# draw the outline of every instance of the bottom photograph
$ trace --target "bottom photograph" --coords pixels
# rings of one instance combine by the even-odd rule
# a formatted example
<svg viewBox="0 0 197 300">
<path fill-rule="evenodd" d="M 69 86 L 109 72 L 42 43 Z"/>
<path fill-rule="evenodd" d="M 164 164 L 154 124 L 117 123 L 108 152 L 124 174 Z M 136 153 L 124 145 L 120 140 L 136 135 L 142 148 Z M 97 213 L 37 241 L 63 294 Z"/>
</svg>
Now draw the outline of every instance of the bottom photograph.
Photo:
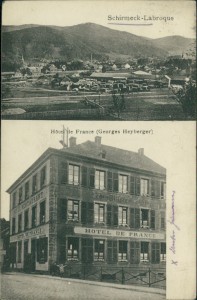
<svg viewBox="0 0 197 300">
<path fill-rule="evenodd" d="M 38 299 L 137 299 L 142 292 L 140 299 L 147 299 L 147 293 L 152 293 L 153 299 L 166 299 L 166 262 L 172 260 L 174 265 L 179 264 L 176 258 L 175 244 L 179 233 L 173 228 L 174 239 L 168 239 L 168 247 L 166 247 L 166 226 L 169 222 L 166 217 L 166 203 L 168 198 L 169 207 L 174 204 L 175 191 L 171 190 L 172 180 L 169 185 L 168 168 L 171 179 L 177 177 L 169 153 L 179 146 L 176 139 L 170 149 L 165 138 L 170 132 L 159 128 L 157 124 L 144 125 L 140 123 L 124 122 L 107 123 L 97 122 L 93 125 L 89 122 L 64 122 L 27 122 L 25 129 L 23 122 L 3 121 L 2 150 L 3 161 L 2 170 L 3 177 L 2 186 L 2 217 L 1 221 L 3 248 L 1 263 L 1 271 L 6 274 L 2 281 L 3 299 L 26 299 L 31 295 L 35 295 L 33 290 L 24 296 L 23 284 L 29 285 L 39 293 Z M 57 293 L 58 288 L 67 291 L 69 286 L 68 295 Z"/>
</svg>

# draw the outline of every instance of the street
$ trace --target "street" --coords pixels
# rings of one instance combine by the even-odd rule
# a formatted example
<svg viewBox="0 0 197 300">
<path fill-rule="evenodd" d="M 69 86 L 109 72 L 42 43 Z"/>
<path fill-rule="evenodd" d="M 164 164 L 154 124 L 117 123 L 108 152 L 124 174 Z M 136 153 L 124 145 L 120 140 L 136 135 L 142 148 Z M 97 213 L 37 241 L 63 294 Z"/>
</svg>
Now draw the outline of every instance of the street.
<svg viewBox="0 0 197 300">
<path fill-rule="evenodd" d="M 137 291 L 130 289 L 125 289 L 129 286 L 118 288 L 115 288 L 113 283 L 112 285 L 103 283 L 98 284 L 95 282 L 90 283 L 85 281 L 79 281 L 56 277 L 52 277 L 43 275 L 37 275 L 18 273 L 9 273 L 1 275 L 1 300 L 35 300 L 33 299 L 39 300 L 43 299 L 52 300 L 59 300 L 64 299 L 75 300 L 79 299 L 80 300 L 87 299 L 94 300 L 92 299 L 101 300 L 110 299 L 117 300 L 121 299 L 122 300 L 156 300 L 165 299 L 164 291 L 161 292 L 162 294 L 151 292 L 152 288 L 141 288 L 137 287 Z"/>
</svg>

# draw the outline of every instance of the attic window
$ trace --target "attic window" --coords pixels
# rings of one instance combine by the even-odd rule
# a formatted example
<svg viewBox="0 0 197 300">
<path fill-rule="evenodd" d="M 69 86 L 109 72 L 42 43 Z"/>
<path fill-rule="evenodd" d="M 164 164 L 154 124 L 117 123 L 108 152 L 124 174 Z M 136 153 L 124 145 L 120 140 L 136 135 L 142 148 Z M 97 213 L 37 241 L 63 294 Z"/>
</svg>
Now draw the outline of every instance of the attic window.
<svg viewBox="0 0 197 300">
<path fill-rule="evenodd" d="M 103 150 L 99 153 L 99 156 L 101 156 L 101 158 L 105 159 L 106 157 L 106 152 L 107 151 Z"/>
</svg>

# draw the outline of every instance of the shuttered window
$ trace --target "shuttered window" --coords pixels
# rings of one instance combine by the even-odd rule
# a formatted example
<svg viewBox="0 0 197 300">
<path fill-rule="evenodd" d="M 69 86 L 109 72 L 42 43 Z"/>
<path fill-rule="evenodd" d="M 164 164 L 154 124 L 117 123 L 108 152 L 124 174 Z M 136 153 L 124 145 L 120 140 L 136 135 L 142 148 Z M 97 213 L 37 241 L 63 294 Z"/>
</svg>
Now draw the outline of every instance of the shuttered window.
<svg viewBox="0 0 197 300">
<path fill-rule="evenodd" d="M 149 243 L 147 242 L 141 242 L 140 258 L 140 261 L 143 262 L 148 262 L 149 260 Z"/>
<path fill-rule="evenodd" d="M 95 186 L 95 169 L 91 168 L 90 170 L 89 168 L 89 186 L 92 188 L 96 187 Z"/>
<path fill-rule="evenodd" d="M 79 170 L 80 170 L 79 166 L 71 164 L 69 164 L 69 184 L 78 185 L 79 185 Z"/>
<path fill-rule="evenodd" d="M 67 260 L 77 261 L 79 258 L 79 238 L 69 237 L 68 240 L 68 245 L 67 256 Z"/>
<path fill-rule="evenodd" d="M 92 202 L 88 202 L 82 201 L 81 206 L 81 220 L 82 224 L 93 224 L 94 222 L 94 204 Z"/>
<path fill-rule="evenodd" d="M 136 241 L 132 241 L 130 244 L 130 258 L 131 264 L 139 264 L 140 260 L 140 243 Z"/>
<path fill-rule="evenodd" d="M 110 226 L 118 226 L 118 206 L 109 204 L 107 206 L 107 225 Z"/>
<path fill-rule="evenodd" d="M 166 212 L 162 211 L 160 213 L 160 226 L 161 230 L 165 230 L 166 225 L 165 224 L 165 213 Z"/>
<path fill-rule="evenodd" d="M 68 169 L 67 162 L 61 162 L 60 165 L 59 179 L 61 184 L 63 184 L 67 183 L 68 179 L 67 180 L 68 176 Z"/>
<path fill-rule="evenodd" d="M 165 262 L 166 260 L 166 243 L 161 243 L 161 246 L 160 259 L 161 262 Z"/>
<path fill-rule="evenodd" d="M 115 173 L 113 175 L 113 188 L 114 192 L 118 192 L 118 175 L 119 174 Z"/>
<path fill-rule="evenodd" d="M 155 210 L 151 210 L 150 213 L 150 227 L 151 229 L 155 229 Z"/>
<path fill-rule="evenodd" d="M 136 193 L 136 182 L 135 177 L 131 176 L 130 179 L 130 193 L 131 195 L 135 195 Z"/>
<path fill-rule="evenodd" d="M 100 190 L 104 190 L 105 188 L 105 173 L 104 171 L 96 170 L 95 173 L 95 188 Z"/>
<path fill-rule="evenodd" d="M 87 187 L 88 185 L 88 183 L 87 178 L 88 180 L 87 175 L 87 167 L 83 166 L 81 167 L 82 177 L 82 186 Z"/>
<path fill-rule="evenodd" d="M 118 261 L 127 261 L 128 255 L 127 253 L 128 243 L 127 241 L 119 241 L 119 246 L 118 257 Z"/>
<path fill-rule="evenodd" d="M 130 208 L 130 226 L 132 229 L 136 229 L 140 228 L 140 209 L 138 208 Z"/>
<path fill-rule="evenodd" d="M 93 262 L 93 239 L 89 238 L 83 238 L 81 239 L 82 251 L 82 262 L 85 263 L 89 263 Z"/>
<path fill-rule="evenodd" d="M 109 191 L 113 191 L 113 183 L 112 172 L 108 171 L 107 174 L 107 190 Z"/>
<path fill-rule="evenodd" d="M 107 243 L 107 262 L 110 263 L 116 263 L 117 261 L 117 241 L 113 240 L 108 240 Z"/>
<path fill-rule="evenodd" d="M 151 262 L 154 263 L 159 263 L 160 261 L 160 244 L 158 243 L 152 243 L 151 246 Z"/>
</svg>

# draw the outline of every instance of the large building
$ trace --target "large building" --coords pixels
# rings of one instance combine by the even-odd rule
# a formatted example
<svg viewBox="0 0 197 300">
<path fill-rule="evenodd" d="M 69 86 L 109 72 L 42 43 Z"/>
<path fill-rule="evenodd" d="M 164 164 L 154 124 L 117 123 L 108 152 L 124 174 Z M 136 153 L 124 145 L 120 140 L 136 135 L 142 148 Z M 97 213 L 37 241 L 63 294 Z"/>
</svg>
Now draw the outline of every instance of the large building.
<svg viewBox="0 0 197 300">
<path fill-rule="evenodd" d="M 18 178 L 8 190 L 10 194 L 10 238 L 12 257 L 11 263 L 13 268 L 35 271 L 49 271 L 51 266 L 55 263 L 62 263 L 68 266 L 76 266 L 80 269 L 84 266 L 103 266 L 111 268 L 129 266 L 135 268 L 149 267 L 154 268 L 165 268 L 166 254 L 165 228 L 166 192 L 166 170 L 161 166 L 146 156 L 142 147 L 137 153 L 101 144 L 101 138 L 97 136 L 94 142 L 89 141 L 76 145 L 76 138 L 70 137 L 70 145 L 60 150 L 49 148 Z"/>
</svg>

